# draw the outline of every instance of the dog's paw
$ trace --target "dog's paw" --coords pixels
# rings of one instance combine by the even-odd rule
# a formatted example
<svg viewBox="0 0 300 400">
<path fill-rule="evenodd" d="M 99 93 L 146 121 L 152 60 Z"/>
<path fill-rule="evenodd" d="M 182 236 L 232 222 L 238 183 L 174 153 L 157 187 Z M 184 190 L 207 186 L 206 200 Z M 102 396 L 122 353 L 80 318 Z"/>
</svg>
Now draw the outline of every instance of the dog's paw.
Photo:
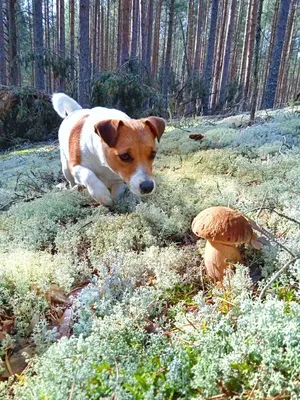
<svg viewBox="0 0 300 400">
<path fill-rule="evenodd" d="M 57 190 L 58 189 L 61 190 L 67 190 L 67 182 L 62 182 L 56 185 Z"/>
</svg>

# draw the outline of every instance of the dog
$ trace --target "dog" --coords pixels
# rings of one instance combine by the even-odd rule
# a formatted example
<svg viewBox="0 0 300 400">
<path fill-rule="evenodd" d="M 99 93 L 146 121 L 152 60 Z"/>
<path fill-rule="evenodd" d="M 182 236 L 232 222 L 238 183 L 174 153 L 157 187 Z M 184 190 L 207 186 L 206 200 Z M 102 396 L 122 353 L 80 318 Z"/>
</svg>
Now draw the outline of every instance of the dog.
<svg viewBox="0 0 300 400">
<path fill-rule="evenodd" d="M 97 202 L 106 206 L 112 206 L 114 200 L 123 194 L 127 184 L 132 193 L 141 196 L 153 193 L 155 189 L 155 183 L 152 171 L 152 165 L 156 155 L 156 145 L 155 140 L 159 141 L 165 129 L 165 119 L 151 116 L 143 119 L 132 119 L 123 112 L 116 109 L 110 109 L 102 107 L 97 107 L 90 109 L 84 109 L 74 100 L 63 93 L 55 93 L 52 97 L 53 108 L 63 119 L 59 131 L 60 154 L 63 174 L 72 189 L 77 185 L 86 187 L 89 193 Z"/>
</svg>

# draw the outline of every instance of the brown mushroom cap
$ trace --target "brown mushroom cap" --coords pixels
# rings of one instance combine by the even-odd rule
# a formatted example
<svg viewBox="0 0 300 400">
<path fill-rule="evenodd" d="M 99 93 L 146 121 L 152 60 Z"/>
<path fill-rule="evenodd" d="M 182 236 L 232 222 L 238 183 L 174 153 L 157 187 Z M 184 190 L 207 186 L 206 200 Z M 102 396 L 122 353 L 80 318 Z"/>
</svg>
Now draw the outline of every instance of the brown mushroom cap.
<svg viewBox="0 0 300 400">
<path fill-rule="evenodd" d="M 193 221 L 192 226 L 192 231 L 198 236 L 206 239 L 210 241 L 232 244 L 245 243 L 251 242 L 254 234 L 253 230 L 250 224 L 244 216 L 228 207 L 216 206 L 218 207 L 211 207 L 204 210 L 197 215 Z"/>
</svg>

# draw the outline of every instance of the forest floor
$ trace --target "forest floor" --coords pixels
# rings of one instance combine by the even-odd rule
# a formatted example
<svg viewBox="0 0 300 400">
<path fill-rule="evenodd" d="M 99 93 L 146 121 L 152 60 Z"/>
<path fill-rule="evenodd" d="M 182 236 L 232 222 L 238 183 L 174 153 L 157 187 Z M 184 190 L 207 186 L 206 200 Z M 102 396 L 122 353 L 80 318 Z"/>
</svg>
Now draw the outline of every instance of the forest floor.
<svg viewBox="0 0 300 400">
<path fill-rule="evenodd" d="M 130 399 L 300 399 L 300 260 L 300 110 L 287 109 L 259 114 L 256 125 L 247 126 L 245 115 L 216 120 L 190 119 L 168 127 L 160 142 L 154 168 L 158 189 L 152 197 L 140 200 L 128 191 L 110 210 L 94 203 L 87 193 L 56 189 L 56 185 L 62 181 L 58 144 L 43 144 L 0 154 L 0 355 L 2 359 L 0 386 L 0 398 L 37 400 Z M 191 221 L 202 210 L 215 204 L 232 207 L 254 221 L 266 240 L 261 251 L 242 245 L 243 265 L 235 265 L 222 287 L 214 285 L 206 276 L 202 257 L 206 241 L 196 238 L 190 230 Z M 275 274 L 288 263 L 288 267 L 267 289 L 262 297 L 263 290 Z M 189 138 L 190 133 L 204 135 L 203 139 L 196 141 Z"/>
</svg>

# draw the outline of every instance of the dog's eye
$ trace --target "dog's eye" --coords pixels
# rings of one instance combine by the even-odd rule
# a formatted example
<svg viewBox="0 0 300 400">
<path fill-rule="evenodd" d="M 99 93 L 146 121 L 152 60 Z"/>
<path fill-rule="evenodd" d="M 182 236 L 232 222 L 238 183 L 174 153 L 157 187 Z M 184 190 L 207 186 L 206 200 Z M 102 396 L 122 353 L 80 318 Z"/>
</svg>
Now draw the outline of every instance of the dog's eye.
<svg viewBox="0 0 300 400">
<path fill-rule="evenodd" d="M 152 151 L 149 157 L 150 160 L 153 160 L 156 156 L 156 151 Z"/>
<path fill-rule="evenodd" d="M 120 154 L 119 157 L 123 162 L 131 162 L 133 161 L 133 157 L 128 153 L 122 153 L 124 154 Z"/>
</svg>

